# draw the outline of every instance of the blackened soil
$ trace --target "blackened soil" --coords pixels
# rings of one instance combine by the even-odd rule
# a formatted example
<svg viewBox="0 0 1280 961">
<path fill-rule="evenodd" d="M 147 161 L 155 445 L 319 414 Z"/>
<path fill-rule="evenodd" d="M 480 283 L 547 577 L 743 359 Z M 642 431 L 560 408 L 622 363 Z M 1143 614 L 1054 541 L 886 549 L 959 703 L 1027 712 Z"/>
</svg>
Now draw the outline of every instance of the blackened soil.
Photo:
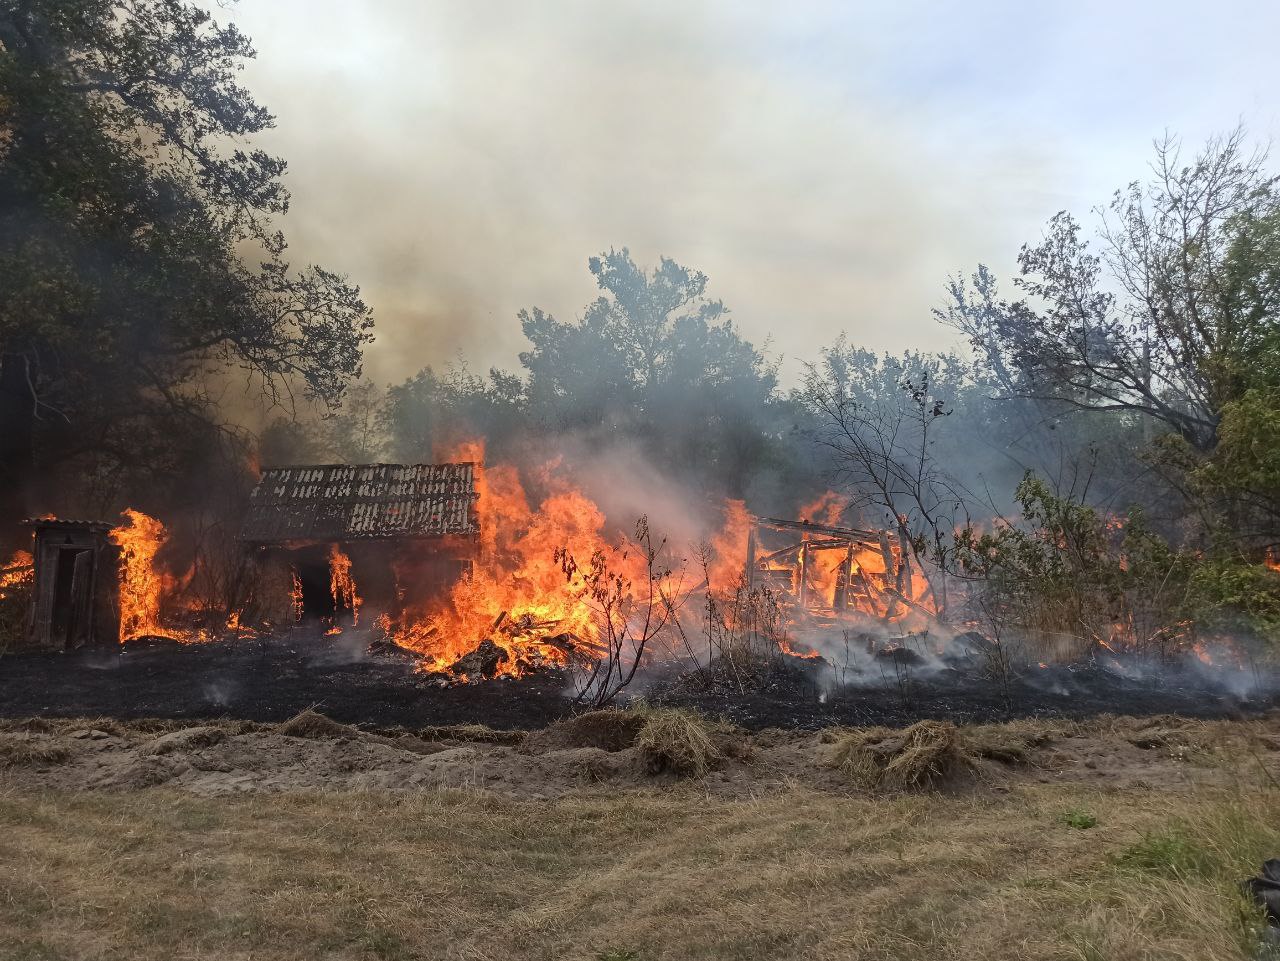
<svg viewBox="0 0 1280 961">
<path fill-rule="evenodd" d="M 1093 662 L 1029 670 L 1000 684 L 976 672 L 948 669 L 915 676 L 907 674 L 873 684 L 832 684 L 832 674 L 813 661 L 791 659 L 759 678 L 734 677 L 722 669 L 681 674 L 653 684 L 645 695 L 651 702 L 690 707 L 753 730 L 775 727 L 815 729 L 835 725 L 860 726 L 873 725 L 904 726 L 926 718 L 978 723 L 1037 717 L 1084 718 L 1106 713 L 1135 716 L 1170 714 L 1201 718 L 1232 718 L 1261 714 L 1280 707 L 1280 687 L 1274 677 L 1241 679 L 1236 673 L 1219 679 L 1174 665 L 1158 670 L 1132 665 L 1110 666 Z"/>
<path fill-rule="evenodd" d="M 536 729 L 572 711 L 569 679 L 556 672 L 442 688 L 414 670 L 412 660 L 393 654 L 367 655 L 362 638 L 347 635 L 330 638 L 300 631 L 286 636 L 183 645 L 168 641 L 132 642 L 118 650 L 56 654 L 11 654 L 0 658 L 0 716 L 15 717 L 224 718 L 280 722 L 309 707 L 344 723 L 403 727 L 476 723 L 499 729 Z M 1263 685 L 1269 694 L 1257 694 L 1258 684 L 1219 684 L 1201 674 L 1171 670 L 1122 673 L 1094 663 L 1035 671 L 1004 684 L 958 669 L 923 675 L 899 674 L 873 685 L 833 687 L 831 675 L 814 662 L 799 661 L 775 667 L 762 677 L 739 679 L 723 672 L 676 674 L 637 687 L 634 693 L 655 702 L 697 709 L 752 729 L 773 727 L 816 728 L 831 725 L 905 725 L 925 717 L 988 722 L 1016 717 L 1084 717 L 1105 713 L 1134 715 L 1173 714 L 1205 718 L 1249 715 L 1280 707 L 1276 684 Z"/>
<path fill-rule="evenodd" d="M 269 639 L 240 639 L 185 645 L 160 640 L 131 642 L 119 649 L 61 654 L 13 654 L 0 658 L 0 716 L 110 716 L 120 718 L 231 718 L 280 722 L 310 707 L 340 722 L 412 727 L 479 722 L 498 729 L 538 728 L 567 713 L 570 705 L 564 694 L 568 680 L 554 673 L 441 688 L 414 671 L 413 662 L 403 657 L 367 655 L 362 641 L 354 636 L 327 637 L 302 631 Z"/>
</svg>

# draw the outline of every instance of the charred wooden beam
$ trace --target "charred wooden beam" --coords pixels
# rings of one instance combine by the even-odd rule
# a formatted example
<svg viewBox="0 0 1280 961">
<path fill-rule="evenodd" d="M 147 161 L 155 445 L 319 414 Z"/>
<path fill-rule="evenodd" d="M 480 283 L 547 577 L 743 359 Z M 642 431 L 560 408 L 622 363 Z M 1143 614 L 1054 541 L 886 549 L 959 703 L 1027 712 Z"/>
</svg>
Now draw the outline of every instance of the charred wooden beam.
<svg viewBox="0 0 1280 961">
<path fill-rule="evenodd" d="M 874 531 L 818 525 L 803 521 L 791 521 L 773 518 L 757 518 L 757 527 L 776 530 L 796 530 L 823 534 L 835 537 L 850 538 L 875 543 L 878 534 Z"/>
</svg>

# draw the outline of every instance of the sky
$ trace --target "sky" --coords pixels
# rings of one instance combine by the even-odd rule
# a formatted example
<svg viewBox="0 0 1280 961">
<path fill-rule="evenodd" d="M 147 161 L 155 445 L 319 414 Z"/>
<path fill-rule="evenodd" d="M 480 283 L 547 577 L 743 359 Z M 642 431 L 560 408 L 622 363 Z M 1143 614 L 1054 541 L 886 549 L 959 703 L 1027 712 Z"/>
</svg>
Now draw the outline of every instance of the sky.
<svg viewBox="0 0 1280 961">
<path fill-rule="evenodd" d="M 570 321 L 597 295 L 587 257 L 625 245 L 642 264 L 664 255 L 704 272 L 741 332 L 781 363 L 785 382 L 839 335 L 874 350 L 947 349 L 958 340 L 932 318 L 948 278 L 986 262 L 1008 284 L 1021 243 L 1035 240 L 1055 211 L 1068 208 L 1084 220 L 1117 189 L 1147 174 L 1153 137 L 1175 132 L 1189 148 L 1243 121 L 1262 143 L 1280 133 L 1280 60 L 1274 56 L 1280 5 L 1268 2 L 892 2 L 754 2 L 747 0 L 240 0 L 214 12 L 251 35 L 260 56 L 245 69 L 244 82 L 278 119 L 260 145 L 287 158 L 294 206 L 283 224 L 298 262 L 315 262 L 351 275 L 375 310 L 377 340 L 367 352 L 366 373 L 382 384 L 463 359 L 472 370 L 518 369 L 520 308 L 537 306 Z"/>
</svg>

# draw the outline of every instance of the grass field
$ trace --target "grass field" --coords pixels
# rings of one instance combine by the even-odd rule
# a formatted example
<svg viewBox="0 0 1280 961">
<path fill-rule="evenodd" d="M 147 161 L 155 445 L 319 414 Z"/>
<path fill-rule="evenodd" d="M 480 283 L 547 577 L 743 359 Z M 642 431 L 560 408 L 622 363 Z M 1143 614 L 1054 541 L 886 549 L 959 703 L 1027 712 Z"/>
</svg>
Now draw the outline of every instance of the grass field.
<svg viewBox="0 0 1280 961">
<path fill-rule="evenodd" d="M 7 959 L 507 959 L 951 958 L 1176 959 L 1207 961 L 1250 957 L 1257 920 L 1235 888 L 1265 857 L 1280 855 L 1280 791 L 1243 773 L 1239 784 L 1174 791 L 1140 786 L 1100 791 L 1082 785 L 1026 784 L 970 795 L 833 796 L 797 786 L 753 800 L 712 799 L 694 784 L 601 797 L 518 802 L 479 792 L 252 794 L 203 799 L 166 788 L 59 795 L 11 787 L 0 794 L 0 957 Z"/>
</svg>

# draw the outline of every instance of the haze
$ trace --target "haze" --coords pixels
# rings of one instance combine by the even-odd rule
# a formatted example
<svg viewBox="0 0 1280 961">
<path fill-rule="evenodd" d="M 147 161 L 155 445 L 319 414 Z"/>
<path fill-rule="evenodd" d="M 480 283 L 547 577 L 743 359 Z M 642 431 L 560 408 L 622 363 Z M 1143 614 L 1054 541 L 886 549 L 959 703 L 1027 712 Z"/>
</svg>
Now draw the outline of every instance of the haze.
<svg viewBox="0 0 1280 961">
<path fill-rule="evenodd" d="M 378 340 L 368 353 L 366 373 L 384 383 L 463 356 L 473 369 L 514 368 L 524 343 L 514 314 L 536 304 L 568 320 L 596 295 L 585 259 L 612 246 L 627 246 L 645 263 L 665 255 L 705 271 L 745 335 L 782 358 L 786 376 L 843 330 L 874 349 L 939 348 L 955 343 L 930 317 L 947 276 L 985 262 L 1007 278 L 1019 248 L 1061 207 L 1083 214 L 1147 168 L 1151 139 L 1168 128 L 1192 144 L 1243 119 L 1261 140 L 1278 129 L 1272 94 L 1280 81 L 1273 45 L 1280 16 L 1270 3 L 1027 4 L 647 2 L 468 2 L 245 0 L 216 15 L 237 22 L 256 42 L 260 60 L 248 69 L 248 85 L 278 116 L 278 128 L 263 143 L 289 160 L 294 207 L 285 225 L 298 257 L 346 271 L 362 285 L 378 316 Z"/>
</svg>

